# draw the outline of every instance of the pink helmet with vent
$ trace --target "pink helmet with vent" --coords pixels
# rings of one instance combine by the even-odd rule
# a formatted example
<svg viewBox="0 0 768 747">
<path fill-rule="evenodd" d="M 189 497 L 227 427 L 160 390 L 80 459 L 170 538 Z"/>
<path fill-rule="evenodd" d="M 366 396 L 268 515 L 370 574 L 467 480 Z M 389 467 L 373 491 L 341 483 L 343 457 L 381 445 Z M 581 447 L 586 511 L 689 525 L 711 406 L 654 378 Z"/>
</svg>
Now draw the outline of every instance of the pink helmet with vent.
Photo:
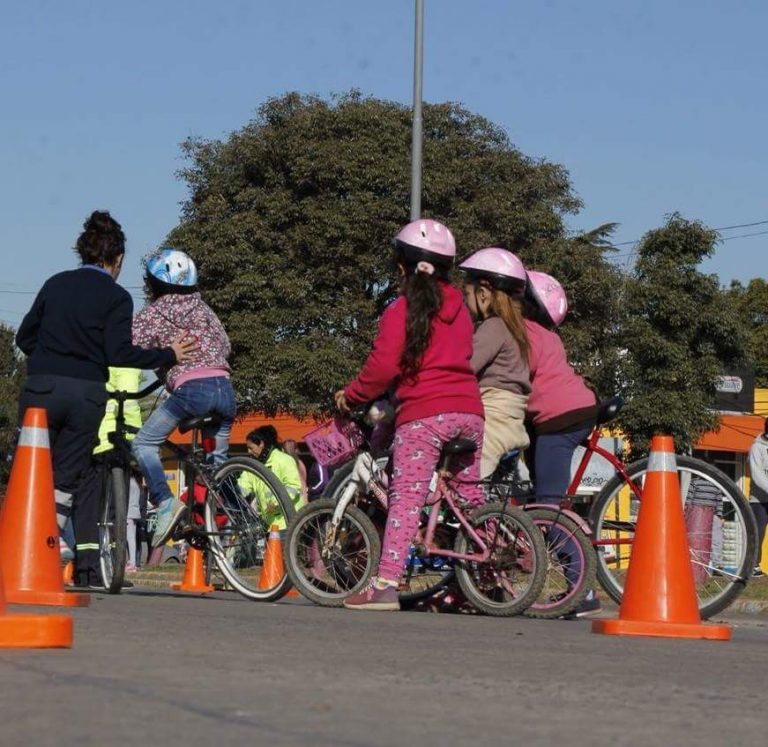
<svg viewBox="0 0 768 747">
<path fill-rule="evenodd" d="M 443 224 L 431 219 L 419 219 L 408 224 L 402 228 L 393 241 L 395 249 L 401 252 L 406 262 L 410 264 L 416 264 L 421 261 L 425 261 L 442 268 L 450 268 L 453 264 L 456 252 L 455 240 L 450 230 Z"/>
<path fill-rule="evenodd" d="M 477 251 L 459 265 L 469 277 L 488 280 L 494 287 L 514 295 L 520 295 L 524 292 L 526 284 L 526 272 L 522 263 L 517 256 L 505 249 L 494 247 L 489 247 Z"/>
<path fill-rule="evenodd" d="M 538 271 L 528 271 L 527 297 L 531 300 L 539 313 L 539 321 L 547 327 L 558 327 L 563 321 L 567 313 L 568 307 L 567 296 L 561 284 L 553 277 L 546 273 Z"/>
</svg>

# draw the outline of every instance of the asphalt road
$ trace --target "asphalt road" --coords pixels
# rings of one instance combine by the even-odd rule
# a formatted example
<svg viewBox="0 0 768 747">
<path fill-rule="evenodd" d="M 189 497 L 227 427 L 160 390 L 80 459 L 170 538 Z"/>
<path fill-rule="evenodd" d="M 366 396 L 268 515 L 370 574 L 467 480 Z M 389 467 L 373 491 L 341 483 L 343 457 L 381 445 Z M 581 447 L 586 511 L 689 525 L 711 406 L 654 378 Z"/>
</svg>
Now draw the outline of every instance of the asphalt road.
<svg viewBox="0 0 768 747">
<path fill-rule="evenodd" d="M 764 745 L 768 739 L 768 626 L 752 617 L 737 621 L 732 643 L 619 638 L 591 635 L 588 622 L 555 622 L 417 613 L 375 613 L 320 609 L 301 600 L 259 605 L 222 592 L 207 598 L 191 598 L 164 592 L 137 589 L 118 597 L 95 595 L 90 608 L 75 611 L 77 639 L 70 651 L 0 651 L 0 745 L 274 745 L 517 745 Z"/>
</svg>

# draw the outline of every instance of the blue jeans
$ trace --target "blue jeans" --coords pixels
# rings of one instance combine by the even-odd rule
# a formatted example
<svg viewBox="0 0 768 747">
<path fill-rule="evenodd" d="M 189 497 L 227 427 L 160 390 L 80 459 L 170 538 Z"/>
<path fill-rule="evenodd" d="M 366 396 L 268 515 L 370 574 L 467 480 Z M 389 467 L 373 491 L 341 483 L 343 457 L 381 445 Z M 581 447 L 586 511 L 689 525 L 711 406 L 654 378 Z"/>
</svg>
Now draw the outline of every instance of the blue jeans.
<svg viewBox="0 0 768 747">
<path fill-rule="evenodd" d="M 571 479 L 571 460 L 576 449 L 588 436 L 593 428 L 589 426 L 572 431 L 537 435 L 533 443 L 534 449 L 533 463 L 536 500 L 541 503 L 559 505 L 569 486 Z M 549 545 L 559 546 L 560 561 L 565 565 L 565 577 L 572 583 L 576 583 L 582 571 L 576 548 L 572 540 L 555 527 L 548 536 Z"/>
<path fill-rule="evenodd" d="M 214 377 L 189 381 L 178 387 L 148 419 L 133 441 L 132 450 L 147 481 L 151 501 L 156 504 L 172 496 L 160 457 L 160 447 L 181 421 L 214 413 L 222 417 L 222 422 L 214 433 L 204 433 L 215 438 L 215 448 L 211 456 L 214 464 L 219 464 L 226 460 L 230 434 L 236 411 L 235 395 L 230 380 L 226 377 Z"/>
<path fill-rule="evenodd" d="M 534 445 L 534 471 L 535 493 L 539 502 L 546 503 L 559 504 L 562 498 L 566 494 L 571 478 L 571 461 L 576 448 L 585 440 L 592 430 L 591 425 L 572 431 L 536 435 Z"/>
</svg>

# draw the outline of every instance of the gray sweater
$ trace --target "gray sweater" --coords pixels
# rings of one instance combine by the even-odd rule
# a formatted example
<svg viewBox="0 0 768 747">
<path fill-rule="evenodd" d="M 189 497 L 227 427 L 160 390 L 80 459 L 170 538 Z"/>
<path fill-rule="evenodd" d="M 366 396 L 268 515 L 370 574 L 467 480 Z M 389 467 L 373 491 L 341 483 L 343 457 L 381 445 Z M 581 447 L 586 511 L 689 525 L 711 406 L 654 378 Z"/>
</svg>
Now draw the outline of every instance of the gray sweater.
<svg viewBox="0 0 768 747">
<path fill-rule="evenodd" d="M 490 387 L 526 395 L 531 392 L 529 370 L 521 354 L 519 346 L 502 319 L 498 317 L 491 317 L 478 324 L 473 336 L 473 352 L 471 364 L 481 388 Z"/>
</svg>

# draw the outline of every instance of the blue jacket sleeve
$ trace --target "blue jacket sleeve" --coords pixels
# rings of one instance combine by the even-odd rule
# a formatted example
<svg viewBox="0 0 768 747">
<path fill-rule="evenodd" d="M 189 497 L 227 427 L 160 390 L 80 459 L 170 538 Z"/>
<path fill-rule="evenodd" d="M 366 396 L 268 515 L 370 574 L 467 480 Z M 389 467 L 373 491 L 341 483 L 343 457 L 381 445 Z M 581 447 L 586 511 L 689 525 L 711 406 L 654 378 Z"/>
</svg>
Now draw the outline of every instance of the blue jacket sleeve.
<svg viewBox="0 0 768 747">
<path fill-rule="evenodd" d="M 38 294 L 31 308 L 22 321 L 18 329 L 15 340 L 18 347 L 25 355 L 30 356 L 36 347 L 39 328 L 44 308 L 44 298 L 45 284 Z"/>
</svg>

